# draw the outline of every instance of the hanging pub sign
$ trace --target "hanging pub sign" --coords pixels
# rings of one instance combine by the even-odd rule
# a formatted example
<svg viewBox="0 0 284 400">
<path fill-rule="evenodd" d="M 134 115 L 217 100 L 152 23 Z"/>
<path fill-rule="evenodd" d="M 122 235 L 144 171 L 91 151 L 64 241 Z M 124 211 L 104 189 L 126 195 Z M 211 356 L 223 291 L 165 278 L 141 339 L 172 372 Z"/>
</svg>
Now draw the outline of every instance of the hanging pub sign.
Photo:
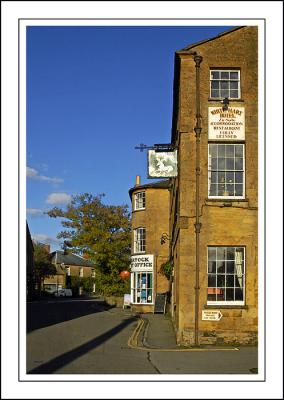
<svg viewBox="0 0 284 400">
<path fill-rule="evenodd" d="M 208 139 L 217 140 L 245 140 L 245 111 L 244 107 L 229 107 L 226 111 L 221 107 L 208 107 Z"/>
<path fill-rule="evenodd" d="M 132 256 L 131 257 L 131 272 L 144 271 L 153 271 L 154 261 L 154 257 L 153 255 L 145 254 L 140 254 L 142 255 Z"/>
<path fill-rule="evenodd" d="M 177 177 L 177 150 L 171 151 L 164 151 L 148 150 L 148 178 L 162 178 Z"/>
</svg>

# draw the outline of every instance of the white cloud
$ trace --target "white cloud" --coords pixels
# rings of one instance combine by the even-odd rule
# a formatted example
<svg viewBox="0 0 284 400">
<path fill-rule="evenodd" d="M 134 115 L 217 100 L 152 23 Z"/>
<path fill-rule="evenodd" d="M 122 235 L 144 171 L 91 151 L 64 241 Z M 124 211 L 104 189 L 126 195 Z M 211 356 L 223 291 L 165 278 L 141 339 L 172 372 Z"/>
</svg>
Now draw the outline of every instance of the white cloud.
<svg viewBox="0 0 284 400">
<path fill-rule="evenodd" d="M 44 181 L 50 183 L 62 183 L 63 181 L 63 179 L 54 177 L 50 177 L 43 175 L 39 175 L 38 171 L 37 170 L 33 168 L 27 167 L 27 176 L 28 178 L 40 181 Z"/>
<path fill-rule="evenodd" d="M 47 197 L 46 202 L 48 204 L 68 204 L 71 200 L 71 196 L 66 193 L 52 193 Z"/>
<path fill-rule="evenodd" d="M 58 239 L 53 238 L 45 234 L 34 234 L 33 236 L 32 234 L 32 239 L 37 242 L 49 244 L 61 244 L 59 243 L 63 242 Z"/>
<path fill-rule="evenodd" d="M 42 216 L 43 214 L 43 210 L 35 208 L 27 208 L 27 214 L 31 216 Z"/>
</svg>

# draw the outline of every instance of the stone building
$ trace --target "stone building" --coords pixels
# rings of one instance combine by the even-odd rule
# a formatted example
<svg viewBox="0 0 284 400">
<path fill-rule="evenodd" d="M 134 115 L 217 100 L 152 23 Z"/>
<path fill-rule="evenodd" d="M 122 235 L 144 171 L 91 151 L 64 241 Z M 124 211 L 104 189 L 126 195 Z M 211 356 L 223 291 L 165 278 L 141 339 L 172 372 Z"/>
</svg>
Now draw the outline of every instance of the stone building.
<svg viewBox="0 0 284 400">
<path fill-rule="evenodd" d="M 178 153 L 178 176 L 168 180 L 161 207 L 161 191 L 158 184 L 138 186 L 130 190 L 133 201 L 133 230 L 140 234 L 139 227 L 146 227 L 148 238 L 147 247 L 142 251 L 170 260 L 174 267 L 171 282 L 171 313 L 178 343 L 189 345 L 224 343 L 257 343 L 258 325 L 258 28 L 254 26 L 245 26 L 232 29 L 212 38 L 189 46 L 175 53 L 175 62 L 171 145 Z M 135 211 L 135 198 L 141 191 L 146 193 L 149 202 L 144 211 Z M 162 232 L 169 233 L 169 256 L 159 244 Z M 135 235 L 133 254 L 136 254 Z M 166 213 L 168 200 L 169 214 Z"/>
<path fill-rule="evenodd" d="M 258 230 L 258 34 L 257 26 L 244 26 L 227 31 L 212 39 L 203 41 L 176 52 L 175 56 L 174 101 L 171 143 L 178 149 L 179 175 L 171 181 L 170 219 L 171 257 L 174 263 L 173 318 L 178 342 L 198 345 L 206 343 L 253 343 L 257 342 L 258 320 L 258 268 L 257 264 Z"/>
<path fill-rule="evenodd" d="M 132 203 L 132 228 L 131 271 L 131 299 L 132 309 L 141 312 L 153 312 L 154 308 L 154 300 L 157 293 L 165 293 L 169 292 L 169 281 L 161 272 L 161 265 L 168 261 L 169 253 L 169 195 L 169 180 L 165 180 L 153 183 L 141 185 L 139 175 L 136 178 L 136 185 L 130 189 L 129 193 Z"/>
<path fill-rule="evenodd" d="M 74 293 L 71 280 L 75 278 L 86 278 L 95 277 L 95 264 L 89 260 L 74 254 L 58 250 L 51 253 L 51 261 L 56 267 L 57 274 L 44 279 L 44 289 L 48 292 L 53 293 L 63 288 L 72 288 Z M 95 292 L 95 283 L 92 291 Z M 80 292 L 77 294 L 81 294 Z"/>
</svg>

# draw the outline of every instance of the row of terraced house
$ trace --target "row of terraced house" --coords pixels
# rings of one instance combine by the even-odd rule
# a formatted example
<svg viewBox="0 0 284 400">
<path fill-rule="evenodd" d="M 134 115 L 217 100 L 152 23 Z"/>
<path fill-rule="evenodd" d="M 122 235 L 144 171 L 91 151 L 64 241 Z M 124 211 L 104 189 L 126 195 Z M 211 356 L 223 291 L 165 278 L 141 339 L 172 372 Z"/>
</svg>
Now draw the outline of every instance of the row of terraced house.
<svg viewBox="0 0 284 400">
<path fill-rule="evenodd" d="M 232 29 L 213 38 L 189 46 L 175 53 L 172 129 L 170 144 L 177 154 L 178 175 L 150 183 L 141 184 L 140 177 L 136 176 L 136 184 L 129 191 L 132 202 L 131 302 L 133 309 L 142 312 L 154 312 L 155 300 L 158 293 L 167 293 L 167 310 L 170 314 L 175 328 L 178 344 L 256 343 L 258 336 L 258 29 L 254 26 L 245 26 Z M 172 267 L 169 279 L 162 273 L 165 265 Z"/>
</svg>

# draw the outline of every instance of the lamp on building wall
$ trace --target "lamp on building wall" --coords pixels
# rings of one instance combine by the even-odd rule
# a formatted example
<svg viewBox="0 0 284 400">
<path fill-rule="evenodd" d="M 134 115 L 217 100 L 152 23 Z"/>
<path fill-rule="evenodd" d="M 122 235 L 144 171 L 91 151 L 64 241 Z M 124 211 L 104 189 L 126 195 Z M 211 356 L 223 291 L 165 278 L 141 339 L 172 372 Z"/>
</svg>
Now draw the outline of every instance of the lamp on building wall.
<svg viewBox="0 0 284 400">
<path fill-rule="evenodd" d="M 229 100 L 227 97 L 222 100 L 221 101 L 222 105 L 223 105 L 222 109 L 224 110 L 222 111 L 227 111 L 228 109 L 229 104 Z"/>
<path fill-rule="evenodd" d="M 170 238 L 168 234 L 167 233 L 163 233 L 160 239 L 160 242 L 162 246 L 166 241 L 170 240 Z"/>
</svg>

